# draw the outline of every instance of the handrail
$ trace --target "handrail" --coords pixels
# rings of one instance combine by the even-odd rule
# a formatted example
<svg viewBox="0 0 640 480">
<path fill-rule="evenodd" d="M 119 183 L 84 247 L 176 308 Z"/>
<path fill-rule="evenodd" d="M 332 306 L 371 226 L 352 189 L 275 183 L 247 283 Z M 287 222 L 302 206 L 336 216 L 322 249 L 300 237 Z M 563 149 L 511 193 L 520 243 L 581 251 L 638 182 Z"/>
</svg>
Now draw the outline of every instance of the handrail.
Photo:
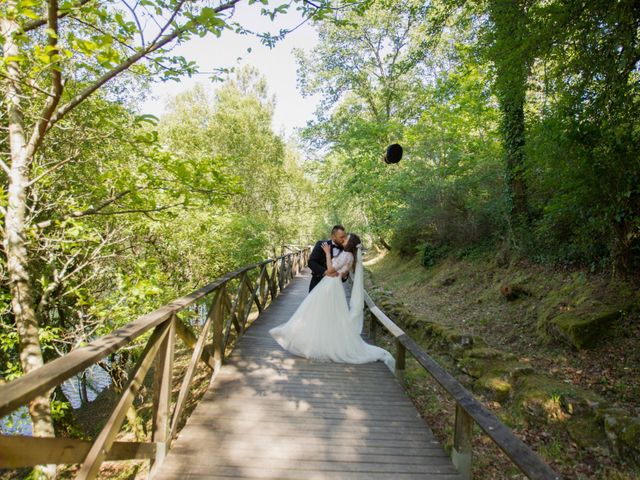
<svg viewBox="0 0 640 480">
<path fill-rule="evenodd" d="M 534 480 L 560 480 L 561 476 L 557 473 L 482 404 L 451 375 L 447 372 L 432 358 L 404 331 L 377 307 L 366 291 L 365 293 L 365 303 L 372 315 L 370 327 L 371 336 L 375 342 L 375 322 L 378 321 L 396 339 L 396 376 L 402 380 L 404 375 L 406 351 L 409 351 L 418 362 L 456 402 L 456 415 L 454 432 L 452 460 L 465 480 L 471 478 L 471 443 L 473 422 L 475 422 L 527 477 Z"/>
<path fill-rule="evenodd" d="M 46 364 L 42 367 L 0 387 L 0 418 L 6 415 L 40 395 L 44 394 L 108 355 L 131 343 L 153 329 L 142 354 L 132 372 L 130 380 L 106 425 L 93 442 L 56 438 L 45 439 L 20 435 L 0 436 L 0 468 L 13 468 L 53 463 L 84 462 L 76 478 L 89 479 L 95 478 L 103 461 L 107 459 L 121 459 L 146 458 L 152 461 L 152 476 L 165 457 L 177 432 L 178 423 L 185 404 L 197 362 L 202 360 L 217 373 L 224 359 L 232 327 L 239 338 L 244 332 L 254 305 L 260 313 L 307 263 L 309 247 L 274 258 L 265 260 L 229 273 L 188 295 L 177 299 L 107 335 Z M 155 372 L 153 410 L 154 427 L 151 442 L 115 442 L 116 436 L 147 372 L 155 362 Z M 179 336 L 193 350 L 191 361 L 183 378 L 177 401 L 172 411 L 170 399 L 175 335 Z M 176 315 L 210 294 L 214 294 L 205 323 L 198 337 Z M 227 291 L 227 284 L 238 279 L 236 294 Z M 213 333 L 213 348 L 204 346 L 210 329 Z M 249 271 L 259 269 L 256 281 L 250 280 Z M 38 447 L 48 445 L 46 452 Z"/>
</svg>

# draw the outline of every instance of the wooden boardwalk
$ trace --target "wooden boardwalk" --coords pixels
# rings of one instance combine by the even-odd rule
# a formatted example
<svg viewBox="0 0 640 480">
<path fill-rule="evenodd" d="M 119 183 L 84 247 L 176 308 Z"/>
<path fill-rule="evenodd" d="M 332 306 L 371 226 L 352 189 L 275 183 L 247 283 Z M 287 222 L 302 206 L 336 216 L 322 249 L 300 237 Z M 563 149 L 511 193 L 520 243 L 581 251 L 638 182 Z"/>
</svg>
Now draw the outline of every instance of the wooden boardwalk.
<svg viewBox="0 0 640 480">
<path fill-rule="evenodd" d="M 382 363 L 355 365 L 315 362 L 296 357 L 282 350 L 268 334 L 268 329 L 289 319 L 307 293 L 309 277 L 302 275 L 297 277 L 247 331 L 188 420 L 156 476 L 156 480 L 222 478 L 292 479 L 409 479 L 460 480 L 457 471 L 392 374 Z"/>
</svg>

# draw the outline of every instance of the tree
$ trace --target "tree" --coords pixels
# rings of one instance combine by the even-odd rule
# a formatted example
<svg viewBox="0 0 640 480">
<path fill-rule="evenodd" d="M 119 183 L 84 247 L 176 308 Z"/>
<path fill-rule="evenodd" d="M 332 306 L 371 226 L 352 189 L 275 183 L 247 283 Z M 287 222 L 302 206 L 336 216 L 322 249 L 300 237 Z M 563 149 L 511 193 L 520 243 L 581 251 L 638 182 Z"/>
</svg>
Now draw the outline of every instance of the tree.
<svg viewBox="0 0 640 480">
<path fill-rule="evenodd" d="M 530 0 L 489 0 L 488 5 L 489 17 L 492 23 L 490 35 L 492 39 L 490 56 L 495 66 L 495 91 L 499 100 L 502 117 L 501 131 L 505 152 L 505 166 L 507 193 L 512 233 L 517 235 L 527 228 L 529 215 L 527 201 L 525 151 L 525 105 L 527 94 L 527 82 L 532 60 L 528 38 L 528 19 L 527 10 Z"/>
<path fill-rule="evenodd" d="M 402 138 L 403 124 L 419 116 L 419 108 L 413 100 L 421 86 L 420 69 L 425 59 L 426 42 L 422 20 L 428 8 L 423 2 L 382 2 L 374 5 L 362 15 L 350 13 L 340 15 L 337 22 L 326 22 L 319 27 L 320 43 L 308 58 L 299 52 L 299 88 L 307 94 L 321 93 L 323 98 L 315 122 L 310 123 L 303 133 L 303 138 L 319 151 L 329 152 L 317 174 L 321 182 L 332 186 L 329 202 L 333 210 L 333 217 L 373 235 L 376 241 L 385 244 L 384 238 L 389 234 L 390 218 L 397 202 L 393 198 L 389 183 L 393 176 L 380 162 L 385 146 Z"/>
<path fill-rule="evenodd" d="M 240 0 L 219 3 L 214 7 L 181 0 L 140 2 L 132 6 L 124 1 L 121 6 L 84 0 L 68 1 L 49 0 L 45 2 L 10 0 L 3 4 L 0 14 L 0 32 L 3 42 L 3 62 L 0 68 L 7 116 L 9 161 L 0 160 L 2 168 L 7 177 L 5 205 L 2 212 L 4 223 L 4 252 L 7 264 L 7 280 L 10 286 L 12 310 L 19 336 L 22 371 L 27 374 L 43 365 L 43 354 L 38 338 L 40 321 L 36 298 L 37 281 L 32 274 L 31 235 L 34 227 L 29 209 L 34 188 L 49 176 L 62 171 L 68 163 L 82 161 L 73 157 L 61 159 L 57 162 L 46 162 L 48 169 L 38 174 L 34 172 L 34 164 L 40 160 L 49 135 L 92 96 L 121 77 L 130 75 L 154 78 L 172 79 L 195 71 L 195 65 L 183 58 L 171 54 L 171 48 L 195 35 L 213 34 L 219 36 L 224 29 L 230 27 L 233 8 Z M 51 436 L 53 432 L 47 395 L 31 401 L 30 407 L 34 436 Z M 83 212 L 69 212 L 68 218 L 103 211 L 125 197 L 136 197 L 136 190 L 111 191 L 109 196 Z M 303 16 L 324 12 L 328 3 L 298 3 Z M 148 22 L 156 27 L 143 27 Z M 50 468 L 46 475 L 53 475 Z"/>
<path fill-rule="evenodd" d="M 160 124 L 160 135 L 168 150 L 174 151 L 180 158 L 192 158 L 199 162 L 217 162 L 221 172 L 234 179 L 236 189 L 221 212 L 216 237 L 221 245 L 233 238 L 235 254 L 231 254 L 227 267 L 234 268 L 273 253 L 273 249 L 309 230 L 307 225 L 308 211 L 310 188 L 309 181 L 305 179 L 292 151 L 272 129 L 274 101 L 267 92 L 265 79 L 253 68 L 244 68 L 213 93 L 208 93 L 202 85 L 178 96 L 171 102 L 169 111 Z"/>
</svg>

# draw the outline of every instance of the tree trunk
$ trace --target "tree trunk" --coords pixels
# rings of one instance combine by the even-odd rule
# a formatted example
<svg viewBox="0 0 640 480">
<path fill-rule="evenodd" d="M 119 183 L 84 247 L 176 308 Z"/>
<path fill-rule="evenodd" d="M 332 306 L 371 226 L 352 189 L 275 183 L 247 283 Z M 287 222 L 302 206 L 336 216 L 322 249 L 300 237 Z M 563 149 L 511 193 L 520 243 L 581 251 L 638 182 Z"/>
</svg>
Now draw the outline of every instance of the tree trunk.
<svg viewBox="0 0 640 480">
<path fill-rule="evenodd" d="M 26 375 L 44 365 L 38 334 L 38 321 L 36 315 L 33 284 L 28 271 L 28 263 L 26 232 L 26 211 L 28 175 L 30 163 L 27 153 L 23 117 L 20 102 L 22 95 L 20 84 L 19 65 L 14 61 L 7 61 L 6 99 L 11 161 L 8 183 L 8 202 L 5 220 L 4 243 L 12 301 L 12 307 L 20 340 L 20 357 L 22 369 Z M 28 406 L 33 425 L 33 436 L 50 437 L 55 436 L 50 409 L 49 394 L 35 398 Z M 13 35 L 19 31 L 19 25 L 14 21 L 4 17 L 0 24 L 5 41 L 4 50 L 5 59 L 19 56 L 19 50 Z M 55 465 L 37 467 L 35 477 L 53 478 L 55 474 Z"/>
<path fill-rule="evenodd" d="M 387 243 L 383 237 L 380 237 L 379 240 L 381 244 L 386 250 L 390 251 L 392 250 L 391 246 Z"/>
<path fill-rule="evenodd" d="M 526 5 L 524 0 L 491 0 L 489 11 L 494 30 L 494 40 L 492 55 L 496 68 L 496 90 L 502 115 L 502 135 L 505 151 L 505 166 L 507 195 L 512 229 L 518 230 L 528 225 L 528 210 L 525 175 L 525 123 L 524 110 L 527 88 L 527 80 L 530 61 L 526 44 L 527 26 Z"/>
</svg>

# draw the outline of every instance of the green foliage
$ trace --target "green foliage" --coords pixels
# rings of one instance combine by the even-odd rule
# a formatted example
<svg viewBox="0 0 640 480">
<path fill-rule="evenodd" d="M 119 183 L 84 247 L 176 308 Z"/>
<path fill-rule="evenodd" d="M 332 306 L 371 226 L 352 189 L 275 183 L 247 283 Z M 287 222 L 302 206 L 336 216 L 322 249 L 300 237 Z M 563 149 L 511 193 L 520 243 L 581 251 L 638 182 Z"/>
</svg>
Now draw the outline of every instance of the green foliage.
<svg viewBox="0 0 640 480">
<path fill-rule="evenodd" d="M 175 99 L 163 119 L 139 115 L 102 96 L 95 96 L 69 115 L 66 129 L 53 130 L 33 167 L 35 176 L 47 173 L 51 165 L 64 164 L 63 172 L 44 176 L 33 187 L 32 220 L 29 237 L 32 260 L 30 265 L 41 322 L 40 343 L 46 360 L 52 359 L 107 333 L 158 307 L 205 284 L 226 272 L 280 253 L 281 244 L 308 243 L 314 226 L 313 187 L 299 166 L 296 152 L 271 130 L 273 105 L 264 80 L 254 70 L 243 70 L 214 93 L 199 87 Z M 19 339 L 11 311 L 8 285 L 3 280 L 0 301 L 0 376 L 5 382 L 21 375 Z M 51 403 L 57 427 L 66 425 L 64 404 Z M 4 275 L 6 262 L 3 257 L 0 272 Z M 134 349 L 126 365 L 139 353 Z"/>
<path fill-rule="evenodd" d="M 447 243 L 459 245 L 498 235 L 504 230 L 504 208 L 498 138 L 496 128 L 498 116 L 488 85 L 488 69 L 468 43 L 474 27 L 467 24 L 463 31 L 449 31 L 441 43 L 436 46 L 429 29 L 412 16 L 426 14 L 418 9 L 394 3 L 381 5 L 360 17 L 346 18 L 367 34 L 348 36 L 336 27 L 326 26 L 325 40 L 312 57 L 300 60 L 308 73 L 302 78 L 305 86 L 324 85 L 325 105 L 334 104 L 330 114 L 322 114 L 304 133 L 310 144 L 331 150 L 315 168 L 320 182 L 330 187 L 329 204 L 333 217 L 369 235 L 374 242 L 384 243 L 387 238 L 402 254 L 413 255 L 424 242 L 437 246 Z M 406 153 L 401 164 L 389 166 L 380 161 L 385 147 L 392 142 L 402 143 Z M 398 59 L 398 64 L 384 75 L 378 75 L 373 67 L 381 54 L 388 60 Z M 379 52 L 373 39 L 385 38 L 389 31 L 398 36 L 389 41 L 397 48 L 385 47 Z M 342 47 L 333 46 L 336 38 L 343 43 Z M 429 57 L 424 55 L 430 45 Z"/>
<path fill-rule="evenodd" d="M 305 91 L 324 95 L 321 110 L 303 134 L 309 146 L 317 149 L 318 160 L 312 172 L 328 190 L 328 217 L 369 234 L 372 241 L 397 248 L 402 255 L 423 254 L 424 246 L 462 251 L 505 242 L 520 253 L 538 261 L 600 269 L 614 267 L 633 275 L 640 260 L 640 164 L 638 114 L 639 82 L 638 2 L 518 1 L 489 0 L 473 4 L 444 0 L 431 3 L 425 11 L 410 3 L 382 2 L 361 15 L 347 14 L 319 28 L 321 43 L 309 57 L 300 56 L 301 85 Z M 406 150 L 401 164 L 388 166 L 379 161 L 387 144 L 398 141 Z"/>
</svg>

